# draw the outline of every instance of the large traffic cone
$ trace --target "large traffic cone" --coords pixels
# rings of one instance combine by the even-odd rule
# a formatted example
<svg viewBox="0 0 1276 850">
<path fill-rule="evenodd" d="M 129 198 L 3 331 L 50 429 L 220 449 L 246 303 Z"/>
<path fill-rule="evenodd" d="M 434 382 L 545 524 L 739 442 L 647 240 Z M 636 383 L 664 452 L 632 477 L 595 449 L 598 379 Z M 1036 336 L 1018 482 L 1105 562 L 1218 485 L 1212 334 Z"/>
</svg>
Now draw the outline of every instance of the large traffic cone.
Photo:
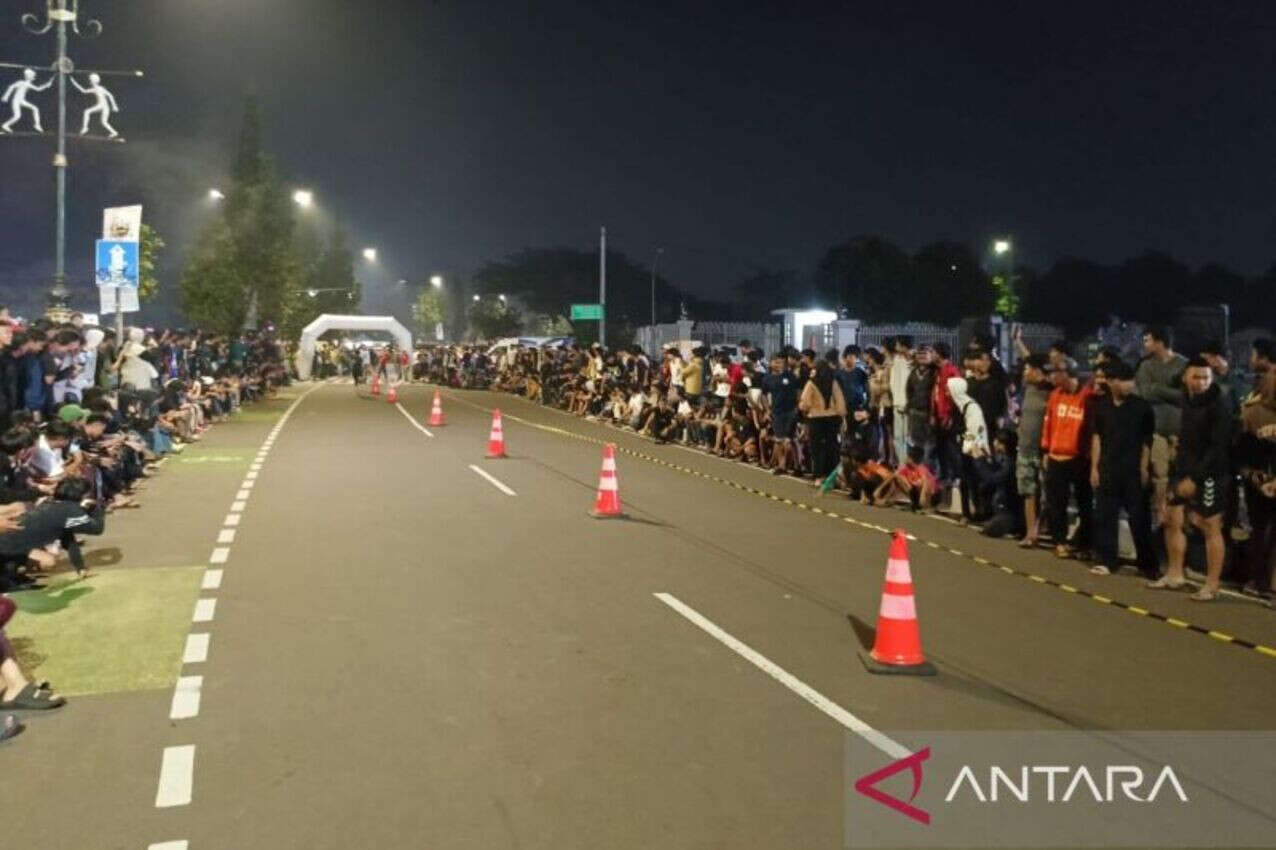
<svg viewBox="0 0 1276 850">
<path fill-rule="evenodd" d="M 374 396 L 380 396 L 380 380 L 379 375 L 374 375 L 371 385 L 371 394 Z"/>
<path fill-rule="evenodd" d="M 499 410 L 494 408 L 486 458 L 497 459 L 506 457 L 501 414 Z"/>
<path fill-rule="evenodd" d="M 924 659 L 922 650 L 908 555 L 907 539 L 903 530 L 895 530 L 890 551 L 881 601 L 874 646 L 869 654 L 861 657 L 870 673 L 888 674 L 935 675 L 936 668 Z"/>
<path fill-rule="evenodd" d="M 445 423 L 441 403 L 441 395 L 437 389 L 434 393 L 431 413 L 428 421 L 428 425 L 435 427 L 445 426 Z"/>
<path fill-rule="evenodd" d="M 595 504 L 591 514 L 594 518 L 617 518 L 623 516 L 620 499 L 616 469 L 614 444 L 607 443 L 604 447 L 603 458 Z"/>
<path fill-rule="evenodd" d="M 395 385 L 389 384 L 386 396 L 386 402 L 393 404 L 397 403 L 397 390 Z"/>
</svg>

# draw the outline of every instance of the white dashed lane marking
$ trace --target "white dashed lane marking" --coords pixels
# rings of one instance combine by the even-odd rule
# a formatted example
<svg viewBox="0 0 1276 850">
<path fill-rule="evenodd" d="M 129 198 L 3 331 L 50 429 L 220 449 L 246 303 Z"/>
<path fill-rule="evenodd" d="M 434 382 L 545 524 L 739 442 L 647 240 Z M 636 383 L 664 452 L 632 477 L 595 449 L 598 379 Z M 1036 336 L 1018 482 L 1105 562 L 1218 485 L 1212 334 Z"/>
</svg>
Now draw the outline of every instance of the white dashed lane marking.
<svg viewBox="0 0 1276 850">
<path fill-rule="evenodd" d="M 198 716 L 200 704 L 200 699 L 203 676 L 183 676 L 178 679 L 171 704 L 170 719 L 174 720 L 187 719 Z"/>
<path fill-rule="evenodd" d="M 194 610 L 192 622 L 209 622 L 214 619 L 217 599 L 199 599 L 196 603 Z"/>
<path fill-rule="evenodd" d="M 219 589 L 223 577 L 224 571 L 220 569 L 210 569 L 205 571 L 202 581 L 201 589 L 206 590 L 212 590 Z"/>
<path fill-rule="evenodd" d="M 156 808 L 164 808 L 188 805 L 192 800 L 193 772 L 195 745 L 185 745 L 164 748 L 161 769 L 155 804 Z"/>
<path fill-rule="evenodd" d="M 192 633 L 187 636 L 187 640 L 183 655 L 183 664 L 202 663 L 207 660 L 211 636 L 207 633 Z"/>
</svg>

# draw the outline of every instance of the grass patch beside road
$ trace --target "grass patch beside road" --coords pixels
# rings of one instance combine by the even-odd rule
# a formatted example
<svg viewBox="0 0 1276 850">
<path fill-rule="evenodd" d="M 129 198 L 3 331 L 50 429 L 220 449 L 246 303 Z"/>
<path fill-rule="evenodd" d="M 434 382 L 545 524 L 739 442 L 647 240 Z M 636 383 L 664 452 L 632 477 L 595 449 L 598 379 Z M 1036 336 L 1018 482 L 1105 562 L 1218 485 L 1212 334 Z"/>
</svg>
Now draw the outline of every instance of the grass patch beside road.
<svg viewBox="0 0 1276 850">
<path fill-rule="evenodd" d="M 85 580 L 57 582 L 44 589 L 9 594 L 20 609 L 6 629 L 18 651 L 20 662 L 31 679 L 52 681 L 60 693 L 71 695 L 96 694 L 172 687 L 178 677 L 185 640 L 204 567 L 188 566 L 132 570 L 116 569 L 98 573 Z"/>
</svg>

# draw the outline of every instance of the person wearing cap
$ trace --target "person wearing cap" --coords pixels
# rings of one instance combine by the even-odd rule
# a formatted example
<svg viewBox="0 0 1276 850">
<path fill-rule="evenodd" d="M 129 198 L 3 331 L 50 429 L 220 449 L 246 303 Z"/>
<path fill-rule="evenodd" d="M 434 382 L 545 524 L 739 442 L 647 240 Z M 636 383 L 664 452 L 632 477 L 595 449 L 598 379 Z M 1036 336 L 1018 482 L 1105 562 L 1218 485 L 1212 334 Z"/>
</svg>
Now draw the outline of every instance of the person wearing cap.
<svg viewBox="0 0 1276 850">
<path fill-rule="evenodd" d="M 1045 475 L 1046 505 L 1048 523 L 1055 545 L 1055 554 L 1061 558 L 1073 557 L 1077 550 L 1070 546 L 1068 538 L 1068 507 L 1070 495 L 1075 496 L 1079 518 L 1075 540 L 1079 548 L 1088 548 L 1090 540 L 1093 496 L 1085 457 L 1089 447 L 1088 431 L 1092 390 L 1078 380 L 1075 367 L 1068 366 L 1051 371 L 1053 390 L 1048 398 L 1043 422 L 1041 442 Z"/>
<path fill-rule="evenodd" d="M 1118 524 L 1120 511 L 1126 511 L 1140 572 L 1154 580 L 1158 573 L 1158 564 L 1152 541 L 1151 522 L 1147 493 L 1150 480 L 1150 451 L 1155 428 L 1155 418 L 1150 403 L 1134 394 L 1134 371 L 1121 359 L 1107 358 L 1096 369 L 1096 375 L 1102 375 L 1108 391 L 1095 405 L 1090 454 L 1090 482 L 1096 493 L 1096 529 L 1095 538 L 1098 561 L 1090 570 L 1097 575 L 1107 575 L 1116 570 L 1118 563 Z"/>
</svg>

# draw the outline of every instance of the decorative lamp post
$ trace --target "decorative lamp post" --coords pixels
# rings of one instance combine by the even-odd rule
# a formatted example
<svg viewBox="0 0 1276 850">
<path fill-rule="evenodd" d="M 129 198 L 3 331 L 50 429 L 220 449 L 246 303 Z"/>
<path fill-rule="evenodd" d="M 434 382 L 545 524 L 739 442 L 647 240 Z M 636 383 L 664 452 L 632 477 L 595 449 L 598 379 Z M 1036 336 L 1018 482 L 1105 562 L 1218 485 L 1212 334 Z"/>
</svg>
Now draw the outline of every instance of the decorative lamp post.
<svg viewBox="0 0 1276 850">
<path fill-rule="evenodd" d="M 120 111 L 114 95 L 101 84 L 101 75 L 144 76 L 141 70 L 120 71 L 79 69 L 79 73 L 88 73 L 88 86 L 83 85 L 72 75 L 78 71 L 67 53 L 68 33 L 87 39 L 97 37 L 102 31 L 101 23 L 95 19 L 80 20 L 78 0 L 46 0 L 45 18 L 42 23 L 36 13 L 24 13 L 21 18 L 23 28 L 37 36 L 55 31 L 56 55 L 54 63 L 45 69 L 55 75 L 42 85 L 36 82 L 37 74 L 33 66 L 0 61 L 0 67 L 22 69 L 22 78 L 7 88 L 5 98 L 11 105 L 11 116 L 0 128 L 0 133 L 10 136 L 44 136 L 39 108 L 28 100 L 29 93 L 47 90 L 55 78 L 57 83 L 58 109 L 57 143 L 53 163 L 56 179 L 56 212 L 55 271 L 48 297 L 48 311 L 51 317 L 65 317 L 67 313 L 67 297 L 65 264 L 66 187 L 68 160 L 66 154 L 66 100 L 68 79 L 78 92 L 92 99 L 92 103 L 83 111 L 79 138 L 94 141 L 120 143 L 125 141 L 110 123 L 111 114 Z M 34 132 L 21 130 L 21 121 L 30 111 Z M 95 118 L 105 135 L 90 135 L 90 124 Z"/>
</svg>

